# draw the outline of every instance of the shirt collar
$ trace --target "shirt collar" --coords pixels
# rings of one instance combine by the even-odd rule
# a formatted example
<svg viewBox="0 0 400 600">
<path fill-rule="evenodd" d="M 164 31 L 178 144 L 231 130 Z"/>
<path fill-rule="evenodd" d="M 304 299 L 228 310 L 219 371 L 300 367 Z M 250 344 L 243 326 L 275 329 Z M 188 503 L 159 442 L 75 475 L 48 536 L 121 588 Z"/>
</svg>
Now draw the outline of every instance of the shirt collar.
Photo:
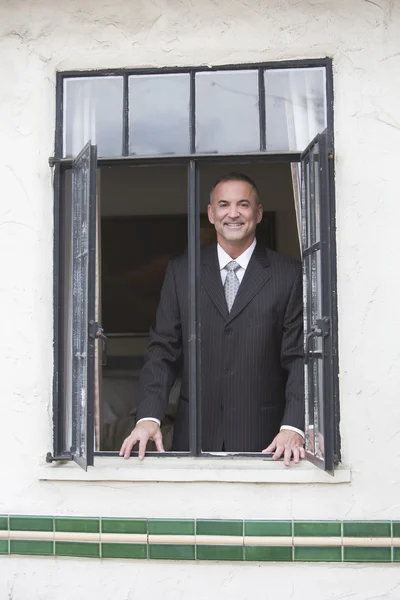
<svg viewBox="0 0 400 600">
<path fill-rule="evenodd" d="M 254 239 L 250 247 L 245 250 L 240 256 L 234 259 L 240 266 L 242 269 L 246 270 L 252 255 L 256 246 L 256 239 Z M 217 251 L 220 270 L 223 270 L 229 262 L 233 260 L 223 249 L 218 243 L 217 245 Z"/>
</svg>

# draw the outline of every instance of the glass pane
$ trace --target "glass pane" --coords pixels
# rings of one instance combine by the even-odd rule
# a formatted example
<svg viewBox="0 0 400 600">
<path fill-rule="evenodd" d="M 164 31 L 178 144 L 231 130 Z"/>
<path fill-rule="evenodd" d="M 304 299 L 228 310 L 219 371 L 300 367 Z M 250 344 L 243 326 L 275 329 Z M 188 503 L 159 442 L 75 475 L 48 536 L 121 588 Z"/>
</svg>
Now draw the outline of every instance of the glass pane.
<svg viewBox="0 0 400 600">
<path fill-rule="evenodd" d="M 74 458 L 82 467 L 86 468 L 88 457 L 88 403 L 93 386 L 89 376 L 89 366 L 93 359 L 89 342 L 88 329 L 89 320 L 93 319 L 94 315 L 91 307 L 89 282 L 90 274 L 90 256 L 93 232 L 91 218 L 93 209 L 92 182 L 92 155 L 91 148 L 88 144 L 74 162 L 72 183 L 73 187 L 73 207 L 72 211 L 73 217 L 72 269 L 72 391 L 73 426 L 73 448 Z"/>
<path fill-rule="evenodd" d="M 326 128 L 327 117 L 326 112 L 325 69 L 321 67 L 302 69 L 279 69 L 267 70 L 264 74 L 266 105 L 266 150 L 271 151 L 303 151 L 315 136 Z"/>
<path fill-rule="evenodd" d="M 309 277 L 311 277 L 311 284 L 310 288 L 311 296 L 309 303 L 311 309 L 310 314 L 310 326 L 316 326 L 316 321 L 322 317 L 322 309 L 321 302 L 322 298 L 321 279 L 321 256 L 319 250 L 310 255 L 309 259 L 311 260 L 311 273 L 309 273 Z M 313 344 L 312 349 L 318 352 L 322 352 L 322 336 L 315 336 L 313 339 Z"/>
<path fill-rule="evenodd" d="M 73 299 L 72 288 L 72 182 L 72 170 L 66 170 L 64 178 L 64 195 L 65 199 L 63 216 L 65 236 L 64 241 L 64 253 L 63 268 L 64 278 L 63 301 L 64 310 L 62 351 L 64 355 L 63 380 L 63 405 L 64 421 L 65 425 L 64 430 L 63 449 L 67 452 L 71 451 L 72 441 L 72 329 L 72 303 Z"/>
<path fill-rule="evenodd" d="M 306 449 L 313 454 L 315 453 L 314 423 L 314 407 L 313 384 L 312 376 L 313 372 L 312 362 L 310 361 L 305 364 L 305 380 L 304 378 L 305 385 L 305 409 L 306 407 L 305 419 Z"/>
<path fill-rule="evenodd" d="M 311 197 L 310 162 L 308 155 L 302 162 L 302 171 L 301 192 L 302 212 L 301 210 L 302 233 L 302 247 L 303 251 L 310 247 L 311 239 L 311 216 L 310 211 Z"/>
<path fill-rule="evenodd" d="M 314 181 L 314 201 L 312 205 L 313 219 L 313 242 L 320 242 L 320 170 L 319 149 L 319 145 L 317 142 L 313 150 Z"/>
<path fill-rule="evenodd" d="M 306 394 L 306 447 L 309 452 L 320 458 L 324 458 L 324 441 L 323 408 L 323 367 L 322 360 L 317 358 L 311 358 L 306 366 L 305 390 Z"/>
<path fill-rule="evenodd" d="M 200 153 L 229 153 L 259 151 L 260 147 L 259 134 L 258 77 L 257 71 L 219 71 L 196 74 L 196 151 Z"/>
<path fill-rule="evenodd" d="M 190 152 L 189 119 L 190 91 L 190 74 L 169 74 L 167 75 L 150 75 L 130 76 L 129 81 L 129 126 L 130 140 L 129 153 L 137 155 L 148 155 L 186 153 Z"/>
<path fill-rule="evenodd" d="M 64 83 L 64 120 L 63 125 L 64 131 L 63 154 L 67 157 L 76 156 L 87 141 L 91 140 L 92 144 L 97 144 L 99 156 L 122 156 L 123 118 L 123 77 L 85 77 L 66 79 Z"/>
</svg>

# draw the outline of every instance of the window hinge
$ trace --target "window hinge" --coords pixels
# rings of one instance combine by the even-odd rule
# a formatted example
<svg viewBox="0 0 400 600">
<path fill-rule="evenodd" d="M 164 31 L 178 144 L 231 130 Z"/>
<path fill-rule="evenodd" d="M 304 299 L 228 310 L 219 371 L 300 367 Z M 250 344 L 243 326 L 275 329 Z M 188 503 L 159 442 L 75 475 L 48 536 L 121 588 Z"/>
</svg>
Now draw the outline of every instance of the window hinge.
<svg viewBox="0 0 400 600">
<path fill-rule="evenodd" d="M 334 154 L 333 150 L 332 150 L 328 152 L 328 158 L 329 160 L 333 160 L 334 158 Z"/>
<path fill-rule="evenodd" d="M 89 338 L 93 340 L 97 339 L 101 340 L 103 345 L 102 356 L 102 363 L 104 367 L 107 363 L 108 345 L 108 340 L 104 332 L 102 325 L 95 321 L 89 321 Z"/>
<path fill-rule="evenodd" d="M 50 463 L 60 461 L 67 461 L 72 460 L 72 458 L 71 454 L 64 454 L 53 456 L 52 452 L 48 452 L 46 455 L 46 463 Z"/>
<path fill-rule="evenodd" d="M 317 320 L 316 322 L 317 330 L 318 330 L 317 335 L 321 337 L 325 337 L 329 335 L 330 333 L 330 319 L 327 317 L 321 317 L 323 318 Z"/>
<path fill-rule="evenodd" d="M 310 332 L 306 335 L 305 354 L 305 364 L 308 364 L 309 357 L 310 351 L 311 340 L 316 337 L 327 337 L 330 333 L 330 319 L 327 317 L 323 317 L 316 320 L 316 325 L 312 327 Z"/>
</svg>

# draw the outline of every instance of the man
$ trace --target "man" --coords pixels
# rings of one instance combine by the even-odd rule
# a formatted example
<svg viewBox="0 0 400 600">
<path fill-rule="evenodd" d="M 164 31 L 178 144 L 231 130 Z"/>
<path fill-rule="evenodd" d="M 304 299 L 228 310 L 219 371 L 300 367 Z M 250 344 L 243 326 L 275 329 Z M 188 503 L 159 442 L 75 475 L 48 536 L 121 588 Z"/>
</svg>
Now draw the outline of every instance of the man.
<svg viewBox="0 0 400 600">
<path fill-rule="evenodd" d="M 301 269 L 298 263 L 262 246 L 255 238 L 256 225 L 261 221 L 263 210 L 255 183 L 242 173 L 230 173 L 219 180 L 212 188 L 207 216 L 217 232 L 217 245 L 202 250 L 201 259 L 200 313 L 201 319 L 202 451 L 274 452 L 274 460 L 283 456 L 287 467 L 292 456 L 295 463 L 305 456 L 303 445 L 304 436 L 303 327 Z M 158 451 L 163 451 L 160 423 L 164 416 L 171 387 L 178 374 L 182 377 L 181 394 L 174 430 L 173 450 L 189 450 L 188 347 L 188 266 L 187 255 L 170 262 L 166 272 L 155 324 L 151 332 L 145 363 L 140 376 L 140 399 L 136 426 L 121 448 L 120 455 L 128 458 L 134 445 L 139 442 L 139 458 L 143 459 L 148 440 L 153 440 Z"/>
</svg>

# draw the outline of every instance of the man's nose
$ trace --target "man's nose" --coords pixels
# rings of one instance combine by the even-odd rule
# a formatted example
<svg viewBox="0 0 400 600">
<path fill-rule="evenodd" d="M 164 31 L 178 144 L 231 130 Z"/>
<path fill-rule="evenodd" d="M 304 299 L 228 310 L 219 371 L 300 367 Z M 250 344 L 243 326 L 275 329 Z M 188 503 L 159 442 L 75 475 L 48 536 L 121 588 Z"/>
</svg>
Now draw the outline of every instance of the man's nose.
<svg viewBox="0 0 400 600">
<path fill-rule="evenodd" d="M 237 206 L 233 205 L 230 205 L 228 213 L 229 218 L 234 219 L 238 218 L 239 216 L 239 212 Z"/>
</svg>

